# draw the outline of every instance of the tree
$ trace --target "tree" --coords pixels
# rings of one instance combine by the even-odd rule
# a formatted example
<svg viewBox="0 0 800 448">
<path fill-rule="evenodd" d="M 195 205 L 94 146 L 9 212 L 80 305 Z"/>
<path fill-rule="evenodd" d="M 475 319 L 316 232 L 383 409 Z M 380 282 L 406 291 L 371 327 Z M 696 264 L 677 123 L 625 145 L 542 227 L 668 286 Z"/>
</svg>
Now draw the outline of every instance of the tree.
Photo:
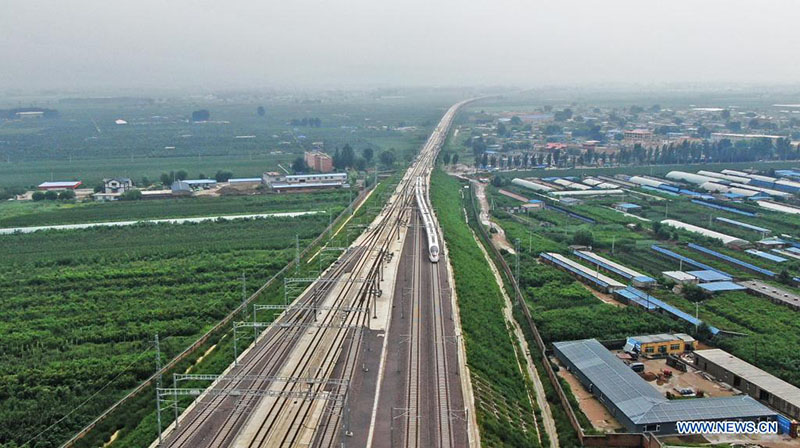
<svg viewBox="0 0 800 448">
<path fill-rule="evenodd" d="M 522 121 L 520 117 L 515 115 L 514 117 L 513 115 L 510 121 L 510 124 L 517 126 L 522 124 Z"/>
<path fill-rule="evenodd" d="M 192 112 L 192 120 L 193 122 L 197 122 L 208 121 L 210 118 L 210 113 L 209 111 L 205 109 L 200 109 L 202 110 L 197 110 Z"/>
<path fill-rule="evenodd" d="M 41 201 L 45 199 L 45 193 L 41 191 L 37 191 L 32 194 L 32 200 L 36 202 Z"/>
<path fill-rule="evenodd" d="M 266 112 L 265 108 L 262 106 L 258 106 L 257 110 L 257 114 L 262 117 L 265 116 Z"/>
<path fill-rule="evenodd" d="M 448 165 L 450 162 L 451 156 L 449 152 L 445 152 L 443 156 L 443 163 L 444 165 Z"/>
<path fill-rule="evenodd" d="M 374 152 L 372 148 L 368 147 L 362 150 L 362 156 L 367 163 L 368 164 L 372 161 L 374 154 Z"/>
<path fill-rule="evenodd" d="M 57 192 L 52 190 L 49 190 L 44 193 L 44 199 L 49 200 L 57 200 L 58 198 L 58 194 Z"/>
<path fill-rule="evenodd" d="M 355 153 L 353 149 L 349 144 L 345 144 L 341 152 L 341 167 L 346 168 L 354 166 L 355 158 Z"/>
<path fill-rule="evenodd" d="M 787 269 L 782 269 L 777 278 L 777 280 L 781 283 L 788 285 L 793 285 L 794 282 L 792 276 Z"/>
<path fill-rule="evenodd" d="M 497 129 L 497 135 L 503 137 L 501 136 L 505 136 L 507 134 L 507 130 L 505 125 L 501 122 L 498 122 Z"/>
<path fill-rule="evenodd" d="M 127 201 L 141 200 L 143 196 L 142 193 L 139 189 L 131 189 L 121 194 L 120 199 L 120 200 Z"/>
<path fill-rule="evenodd" d="M 296 173 L 300 173 L 305 172 L 308 168 L 304 158 L 301 156 L 299 156 L 293 161 L 291 166 L 293 171 Z"/>
<path fill-rule="evenodd" d="M 561 111 L 557 111 L 554 115 L 554 119 L 557 121 L 562 122 L 571 119 L 573 115 L 572 109 L 567 108 Z"/>
<path fill-rule="evenodd" d="M 592 232 L 585 230 L 579 230 L 573 235 L 572 242 L 573 244 L 578 245 L 585 246 L 589 246 L 593 245 L 594 241 Z"/>
<path fill-rule="evenodd" d="M 223 170 L 218 170 L 215 174 L 214 178 L 218 182 L 226 182 L 230 180 L 233 176 L 233 174 L 231 171 Z"/>
<path fill-rule="evenodd" d="M 188 172 L 185 170 L 179 170 L 174 174 L 175 179 L 180 180 L 184 180 L 188 178 Z"/>
<path fill-rule="evenodd" d="M 730 110 L 726 109 L 725 109 L 720 112 L 720 117 L 725 120 L 726 120 L 730 119 L 731 115 Z"/>
<path fill-rule="evenodd" d="M 167 172 L 160 174 L 160 180 L 162 184 L 162 185 L 166 186 L 171 185 L 174 180 L 174 172 L 166 173 Z"/>
<path fill-rule="evenodd" d="M 710 298 L 707 292 L 698 286 L 693 284 L 685 284 L 683 287 L 683 291 L 684 297 L 688 300 L 692 302 L 700 302 Z"/>
<path fill-rule="evenodd" d="M 453 165 L 457 164 L 459 156 L 458 157 L 458 153 L 454 153 L 456 154 L 453 154 L 451 161 Z"/>
<path fill-rule="evenodd" d="M 380 163 L 387 167 L 392 167 L 395 162 L 395 154 L 393 150 L 388 150 L 382 152 L 379 156 Z"/>
<path fill-rule="evenodd" d="M 70 200 L 75 199 L 76 196 L 75 191 L 71 190 L 62 190 L 58 195 L 58 199 L 61 200 Z"/>
<path fill-rule="evenodd" d="M 141 180 L 141 185 L 144 187 L 150 186 L 152 183 L 148 177 L 147 176 L 143 176 Z"/>
</svg>

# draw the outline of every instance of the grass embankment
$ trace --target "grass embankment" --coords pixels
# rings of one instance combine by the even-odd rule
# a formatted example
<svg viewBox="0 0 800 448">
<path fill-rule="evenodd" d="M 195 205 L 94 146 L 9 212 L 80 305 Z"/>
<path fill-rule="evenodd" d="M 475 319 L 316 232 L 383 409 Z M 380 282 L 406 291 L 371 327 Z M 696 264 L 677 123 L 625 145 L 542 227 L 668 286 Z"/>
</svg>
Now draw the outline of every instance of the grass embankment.
<svg viewBox="0 0 800 448">
<path fill-rule="evenodd" d="M 494 277 L 464 218 L 461 203 L 460 183 L 437 169 L 432 176 L 431 199 L 444 233 L 454 274 L 468 363 L 471 372 L 475 394 L 477 418 L 481 433 L 481 439 L 484 446 L 540 446 L 535 433 L 534 411 L 528 397 L 525 374 L 520 370 L 515 354 L 515 343 L 503 315 L 504 301 Z"/>
</svg>

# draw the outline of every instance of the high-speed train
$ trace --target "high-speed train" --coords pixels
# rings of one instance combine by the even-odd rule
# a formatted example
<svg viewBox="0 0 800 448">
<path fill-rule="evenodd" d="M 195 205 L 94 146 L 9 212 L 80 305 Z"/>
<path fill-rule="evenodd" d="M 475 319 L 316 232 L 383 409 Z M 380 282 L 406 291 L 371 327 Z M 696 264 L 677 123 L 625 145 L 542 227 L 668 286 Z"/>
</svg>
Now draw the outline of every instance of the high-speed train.
<svg viewBox="0 0 800 448">
<path fill-rule="evenodd" d="M 416 201 L 420 211 L 427 238 L 429 260 L 434 263 L 438 262 L 439 258 L 439 248 L 438 237 L 432 214 L 427 204 L 426 195 L 424 190 L 422 177 L 418 177 L 416 182 L 415 193 Z"/>
</svg>

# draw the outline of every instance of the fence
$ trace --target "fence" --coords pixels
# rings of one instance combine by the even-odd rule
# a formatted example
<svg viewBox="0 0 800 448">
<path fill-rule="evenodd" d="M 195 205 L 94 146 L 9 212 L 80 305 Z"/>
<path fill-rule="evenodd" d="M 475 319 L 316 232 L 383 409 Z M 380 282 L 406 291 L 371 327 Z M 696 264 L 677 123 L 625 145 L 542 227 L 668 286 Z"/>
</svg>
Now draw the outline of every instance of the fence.
<svg viewBox="0 0 800 448">
<path fill-rule="evenodd" d="M 131 399 L 141 393 L 156 381 L 159 376 L 164 375 L 182 361 L 193 354 L 209 340 L 216 333 L 226 327 L 237 314 L 245 310 L 253 300 L 262 294 L 264 290 L 273 284 L 275 280 L 279 278 L 295 265 L 294 259 L 269 279 L 255 292 L 213 327 L 198 338 L 195 342 L 173 358 L 159 370 L 118 401 L 108 408 L 91 422 L 63 444 L 59 448 L 67 448 L 71 447 L 115 411 L 119 409 Z M 355 211 L 363 202 L 373 187 L 359 193 L 352 205 L 341 212 L 331 224 L 307 246 L 302 251 L 299 258 L 302 260 L 314 246 L 321 242 L 332 229 L 337 227 L 347 215 L 349 210 Z"/>
</svg>

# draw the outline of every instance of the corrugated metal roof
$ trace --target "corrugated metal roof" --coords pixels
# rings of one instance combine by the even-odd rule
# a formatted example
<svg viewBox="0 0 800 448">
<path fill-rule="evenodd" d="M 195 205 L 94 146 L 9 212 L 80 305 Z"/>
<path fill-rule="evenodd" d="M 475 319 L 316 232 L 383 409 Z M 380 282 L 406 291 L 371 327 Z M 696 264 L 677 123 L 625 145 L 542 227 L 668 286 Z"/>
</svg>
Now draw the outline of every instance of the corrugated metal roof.
<svg viewBox="0 0 800 448">
<path fill-rule="evenodd" d="M 630 279 L 638 277 L 646 277 L 642 274 L 629 268 L 590 251 L 583 251 L 577 250 L 572 252 L 577 256 L 595 265 L 597 265 L 607 270 L 615 273 L 627 279 Z"/>
<path fill-rule="evenodd" d="M 763 233 L 770 233 L 772 230 L 765 228 L 761 227 L 738 221 L 723 217 L 715 217 L 715 220 L 729 224 L 737 226 L 750 230 Z"/>
<path fill-rule="evenodd" d="M 718 292 L 731 291 L 744 290 L 747 288 L 734 282 L 726 281 L 719 281 L 717 282 L 702 283 L 697 286 L 703 289 L 710 292 Z"/>
<path fill-rule="evenodd" d="M 781 257 L 761 251 L 754 249 L 749 249 L 744 252 L 778 263 L 789 261 L 785 258 Z"/>
<path fill-rule="evenodd" d="M 80 181 L 50 181 L 41 183 L 38 187 L 41 188 L 60 188 L 75 187 L 80 185 L 83 183 Z"/>
<path fill-rule="evenodd" d="M 687 246 L 692 249 L 723 260 L 754 272 L 756 272 L 769 277 L 775 277 L 777 274 L 769 270 L 762 268 L 727 255 L 690 242 Z"/>
<path fill-rule="evenodd" d="M 732 277 L 718 272 L 713 270 L 695 270 L 693 271 L 688 271 L 687 273 L 695 277 L 702 282 L 732 281 Z"/>
<path fill-rule="evenodd" d="M 544 259 L 566 268 L 590 280 L 596 281 L 608 287 L 615 288 L 625 288 L 625 285 L 607 276 L 602 274 L 595 270 L 583 265 L 560 254 L 556 253 L 543 253 L 539 255 Z"/>
<path fill-rule="evenodd" d="M 714 420 L 774 416 L 775 413 L 749 396 L 742 396 L 711 398 L 701 398 L 690 400 L 667 400 L 660 392 L 645 381 L 595 339 L 577 341 L 557 342 L 553 344 L 556 350 L 586 376 L 594 387 L 607 398 L 630 420 L 638 425 L 666 423 L 684 420 Z"/>
<path fill-rule="evenodd" d="M 695 355 L 705 359 L 713 363 L 722 367 L 762 389 L 780 398 L 797 407 L 800 407 L 800 389 L 779 378 L 720 349 L 708 349 L 695 351 Z"/>
</svg>

